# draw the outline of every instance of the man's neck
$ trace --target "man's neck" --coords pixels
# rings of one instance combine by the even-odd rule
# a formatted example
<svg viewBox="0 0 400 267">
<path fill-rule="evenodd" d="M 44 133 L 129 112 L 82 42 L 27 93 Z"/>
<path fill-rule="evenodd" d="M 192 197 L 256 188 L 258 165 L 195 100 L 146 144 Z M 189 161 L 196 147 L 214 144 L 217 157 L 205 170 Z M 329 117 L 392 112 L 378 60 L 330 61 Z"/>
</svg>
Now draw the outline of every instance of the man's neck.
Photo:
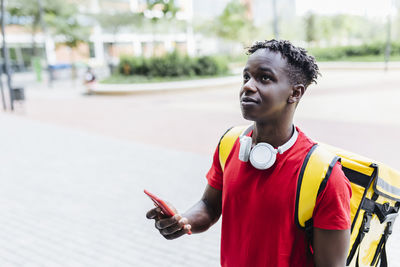
<svg viewBox="0 0 400 267">
<path fill-rule="evenodd" d="M 293 120 L 289 120 L 285 122 L 276 123 L 270 122 L 266 123 L 254 122 L 254 129 L 252 137 L 253 141 L 253 145 L 261 142 L 265 142 L 270 144 L 275 147 L 278 147 L 284 144 L 292 137 L 293 133 Z"/>
</svg>

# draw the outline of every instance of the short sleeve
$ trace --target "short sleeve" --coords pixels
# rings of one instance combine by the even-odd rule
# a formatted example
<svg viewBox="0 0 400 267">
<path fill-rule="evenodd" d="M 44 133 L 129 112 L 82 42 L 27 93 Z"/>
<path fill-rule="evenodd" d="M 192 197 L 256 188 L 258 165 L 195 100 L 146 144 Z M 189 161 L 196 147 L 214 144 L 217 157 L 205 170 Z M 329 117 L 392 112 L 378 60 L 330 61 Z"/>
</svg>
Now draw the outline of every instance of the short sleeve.
<svg viewBox="0 0 400 267">
<path fill-rule="evenodd" d="M 317 199 L 316 205 L 314 209 L 313 220 L 314 227 L 329 230 L 343 230 L 351 228 L 350 208 L 351 188 L 349 181 L 343 173 L 340 163 L 337 163 L 333 168 L 325 189 L 321 192 Z"/>
<path fill-rule="evenodd" d="M 223 184 L 223 172 L 220 164 L 219 157 L 219 147 L 218 145 L 214 153 L 212 165 L 206 176 L 209 185 L 218 190 L 222 190 Z"/>
</svg>

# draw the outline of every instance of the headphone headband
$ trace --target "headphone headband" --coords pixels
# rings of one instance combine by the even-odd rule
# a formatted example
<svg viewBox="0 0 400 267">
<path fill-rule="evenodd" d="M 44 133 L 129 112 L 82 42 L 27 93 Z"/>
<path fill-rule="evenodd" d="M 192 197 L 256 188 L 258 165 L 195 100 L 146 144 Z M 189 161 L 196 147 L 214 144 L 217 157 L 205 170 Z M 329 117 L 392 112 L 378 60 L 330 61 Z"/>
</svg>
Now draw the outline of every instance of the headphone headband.
<svg viewBox="0 0 400 267">
<path fill-rule="evenodd" d="M 293 124 L 293 133 L 291 137 L 287 142 L 280 146 L 276 149 L 279 154 L 281 154 L 285 152 L 291 148 L 294 144 L 296 141 L 298 136 L 298 132 L 295 126 Z M 248 126 L 245 131 L 244 130 L 240 136 L 241 137 L 248 135 L 253 129 L 254 131 L 254 124 Z"/>
</svg>

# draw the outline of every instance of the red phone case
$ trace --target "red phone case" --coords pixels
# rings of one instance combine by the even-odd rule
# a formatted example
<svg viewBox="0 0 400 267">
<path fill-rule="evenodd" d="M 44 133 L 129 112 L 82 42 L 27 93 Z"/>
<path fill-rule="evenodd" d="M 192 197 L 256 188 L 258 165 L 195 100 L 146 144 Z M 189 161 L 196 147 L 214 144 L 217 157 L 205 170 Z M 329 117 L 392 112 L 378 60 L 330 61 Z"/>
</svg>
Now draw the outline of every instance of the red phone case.
<svg viewBox="0 0 400 267">
<path fill-rule="evenodd" d="M 146 190 L 144 190 L 144 193 L 150 197 L 150 198 L 158 208 L 159 206 L 160 208 L 165 215 L 171 217 L 175 215 L 174 211 L 171 209 L 169 207 L 164 201 L 153 194 L 149 192 Z"/>
<path fill-rule="evenodd" d="M 144 190 L 144 193 L 150 197 L 150 198 L 158 208 L 159 206 L 160 208 L 165 215 L 171 217 L 175 215 L 175 213 L 164 201 L 153 194 L 146 190 Z M 189 230 L 187 234 L 190 235 L 192 234 L 191 230 Z"/>
</svg>

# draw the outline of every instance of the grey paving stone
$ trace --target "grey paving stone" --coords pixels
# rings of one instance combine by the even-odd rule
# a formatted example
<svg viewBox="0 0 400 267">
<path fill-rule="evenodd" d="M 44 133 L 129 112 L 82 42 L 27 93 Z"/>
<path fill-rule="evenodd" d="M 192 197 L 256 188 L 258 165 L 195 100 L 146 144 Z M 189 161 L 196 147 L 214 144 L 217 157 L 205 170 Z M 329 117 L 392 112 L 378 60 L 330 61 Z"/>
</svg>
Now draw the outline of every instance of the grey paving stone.
<svg viewBox="0 0 400 267">
<path fill-rule="evenodd" d="M 209 165 L 209 158 L 202 156 L 117 140 L 30 121 L 17 117 L 0 115 L 0 123 L 2 127 L 0 134 L 0 162 L 2 166 L 0 170 L 0 237 L 0 266 L 96 266 L 219 266 L 219 225 L 209 232 L 202 235 L 186 237 L 171 242 L 163 239 L 154 228 L 153 222 L 145 219 L 145 212 L 152 207 L 152 202 L 142 193 L 145 187 L 174 203 L 179 210 L 184 210 L 197 201 L 205 185 L 204 175 Z M 201 254 L 202 258 L 197 255 L 197 251 L 207 251 Z"/>
<path fill-rule="evenodd" d="M 115 266 L 208 267 L 219 266 L 220 223 L 216 225 L 204 234 L 183 237 L 173 241 L 164 240 L 154 228 L 153 222 L 145 219 L 145 212 L 152 207 L 152 202 L 141 192 L 146 188 L 173 203 L 182 212 L 197 201 L 206 183 L 204 176 L 209 167 L 211 158 L 209 157 L 95 135 L 80 131 L 31 121 L 16 116 L 0 115 L 0 262 L 0 266 L 28 266 L 33 267 L 54 266 Z M 390 267 L 400 267 L 400 223 L 396 222 L 394 234 L 390 238 L 388 247 Z"/>
</svg>

